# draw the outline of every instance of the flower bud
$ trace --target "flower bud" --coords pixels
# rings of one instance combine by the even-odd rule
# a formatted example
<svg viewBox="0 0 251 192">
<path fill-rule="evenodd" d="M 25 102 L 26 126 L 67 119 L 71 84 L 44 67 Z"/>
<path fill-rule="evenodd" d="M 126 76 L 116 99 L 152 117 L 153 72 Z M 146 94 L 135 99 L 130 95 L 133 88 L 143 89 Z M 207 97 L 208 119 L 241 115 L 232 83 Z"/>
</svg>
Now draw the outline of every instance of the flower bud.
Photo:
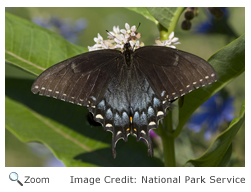
<svg viewBox="0 0 251 192">
<path fill-rule="evenodd" d="M 189 30 L 190 29 L 192 24 L 191 23 L 189 20 L 185 20 L 182 22 L 182 26 L 181 26 L 183 30 Z"/>
<path fill-rule="evenodd" d="M 192 11 L 187 11 L 185 14 L 186 21 L 187 20 L 192 20 L 194 17 L 194 12 Z"/>
</svg>

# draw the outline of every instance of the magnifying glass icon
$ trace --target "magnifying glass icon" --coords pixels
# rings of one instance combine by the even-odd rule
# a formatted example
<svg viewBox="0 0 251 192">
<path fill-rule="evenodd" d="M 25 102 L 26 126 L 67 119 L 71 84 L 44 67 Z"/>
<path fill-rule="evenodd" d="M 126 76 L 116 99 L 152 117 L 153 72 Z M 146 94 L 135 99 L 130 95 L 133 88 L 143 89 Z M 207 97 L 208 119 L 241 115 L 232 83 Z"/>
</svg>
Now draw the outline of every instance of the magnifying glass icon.
<svg viewBox="0 0 251 192">
<path fill-rule="evenodd" d="M 17 181 L 22 187 L 23 185 L 18 179 L 18 174 L 15 172 L 11 172 L 9 176 L 10 180 L 13 181 Z"/>
</svg>

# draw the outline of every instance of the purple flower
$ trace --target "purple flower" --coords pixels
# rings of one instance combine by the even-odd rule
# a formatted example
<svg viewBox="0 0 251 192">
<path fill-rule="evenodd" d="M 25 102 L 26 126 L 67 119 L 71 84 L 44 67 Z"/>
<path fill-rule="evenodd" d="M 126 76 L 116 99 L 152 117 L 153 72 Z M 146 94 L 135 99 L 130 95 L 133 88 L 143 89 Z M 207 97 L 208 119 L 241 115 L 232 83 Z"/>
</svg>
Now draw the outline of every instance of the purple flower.
<svg viewBox="0 0 251 192">
<path fill-rule="evenodd" d="M 71 23 L 69 19 L 62 19 L 58 17 L 54 16 L 53 16 L 48 19 L 47 19 L 40 17 L 35 17 L 31 20 L 38 25 L 51 30 L 59 34 L 72 43 L 76 43 L 77 41 L 77 36 L 81 34 L 83 32 L 87 25 L 87 21 L 83 18 L 81 18 L 76 21 L 72 24 Z"/>
<path fill-rule="evenodd" d="M 160 137 L 152 130 L 151 129 L 149 133 L 151 138 Z"/>
<path fill-rule="evenodd" d="M 227 122 L 231 122 L 234 117 L 234 113 L 233 100 L 235 100 L 231 97 L 224 98 L 224 97 L 217 93 L 200 106 L 199 111 L 199 112 L 194 114 L 190 119 L 190 120 L 187 125 L 189 129 L 199 133 L 204 126 L 206 129 L 204 134 L 204 138 L 208 140 L 209 139 L 211 138 L 212 133 L 215 133 L 216 131 L 222 123 Z"/>
</svg>

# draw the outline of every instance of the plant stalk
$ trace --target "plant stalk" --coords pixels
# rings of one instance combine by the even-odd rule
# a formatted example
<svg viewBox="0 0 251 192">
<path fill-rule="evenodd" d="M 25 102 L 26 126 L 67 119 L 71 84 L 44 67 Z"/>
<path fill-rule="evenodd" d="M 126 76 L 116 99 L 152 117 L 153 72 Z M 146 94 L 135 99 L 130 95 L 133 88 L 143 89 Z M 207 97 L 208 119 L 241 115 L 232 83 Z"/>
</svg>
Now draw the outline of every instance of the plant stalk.
<svg viewBox="0 0 251 192">
<path fill-rule="evenodd" d="M 172 111 L 169 111 L 169 112 L 166 117 L 163 121 L 163 125 L 161 124 L 159 133 L 162 139 L 163 148 L 164 156 L 164 165 L 167 167 L 174 167 L 176 166 L 175 155 L 175 148 L 174 143 L 175 139 L 172 134 L 173 133 L 172 120 Z"/>
</svg>

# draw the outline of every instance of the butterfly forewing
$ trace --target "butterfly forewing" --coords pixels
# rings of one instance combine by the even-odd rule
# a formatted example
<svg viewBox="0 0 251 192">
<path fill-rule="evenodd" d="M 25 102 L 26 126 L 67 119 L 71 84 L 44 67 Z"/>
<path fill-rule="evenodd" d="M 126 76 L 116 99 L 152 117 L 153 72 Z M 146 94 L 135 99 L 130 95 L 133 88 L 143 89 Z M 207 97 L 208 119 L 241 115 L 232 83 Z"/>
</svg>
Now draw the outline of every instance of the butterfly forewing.
<svg viewBox="0 0 251 192">
<path fill-rule="evenodd" d="M 152 46 L 147 46 L 136 50 L 134 53 L 134 57 L 135 63 L 139 63 L 138 65 L 139 69 L 143 72 L 157 95 L 160 95 L 162 99 L 171 101 L 190 92 L 195 88 L 198 88 L 214 82 L 217 80 L 217 75 L 215 71 L 210 64 L 209 64 L 204 60 L 194 55 L 179 50 L 166 47 Z"/>
<path fill-rule="evenodd" d="M 77 104 L 86 106 L 89 100 L 89 96 L 93 96 L 92 99 L 103 94 L 108 86 L 112 76 L 118 73 L 119 68 L 117 60 L 123 58 L 121 52 L 114 50 L 107 50 L 107 54 L 102 51 L 96 51 L 99 57 L 91 52 L 85 53 L 61 62 L 51 67 L 43 72 L 36 80 L 33 84 L 31 89 L 33 93 L 39 93 L 41 95 L 52 97 Z"/>
</svg>

